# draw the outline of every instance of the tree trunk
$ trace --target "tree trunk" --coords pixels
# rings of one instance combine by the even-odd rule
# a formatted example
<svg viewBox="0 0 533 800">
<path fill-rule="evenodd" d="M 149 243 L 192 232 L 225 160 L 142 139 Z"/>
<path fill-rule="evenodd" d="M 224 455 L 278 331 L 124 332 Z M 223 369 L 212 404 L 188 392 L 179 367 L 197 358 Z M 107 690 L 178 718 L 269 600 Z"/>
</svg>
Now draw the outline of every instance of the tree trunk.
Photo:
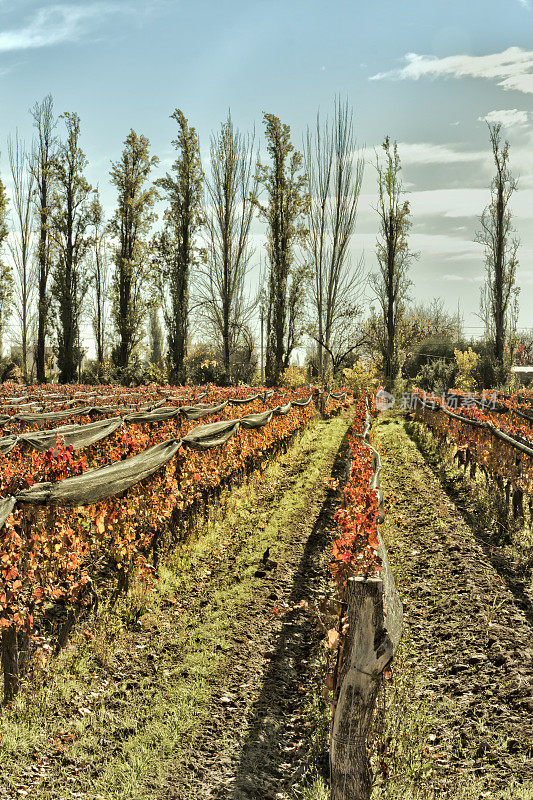
<svg viewBox="0 0 533 800">
<path fill-rule="evenodd" d="M 35 358 L 36 368 L 36 375 L 37 383 L 44 383 L 46 379 L 45 368 L 45 349 L 46 327 L 47 308 L 46 287 L 46 283 L 44 283 L 44 288 L 42 278 L 39 283 L 38 321 L 38 327 Z"/>
</svg>

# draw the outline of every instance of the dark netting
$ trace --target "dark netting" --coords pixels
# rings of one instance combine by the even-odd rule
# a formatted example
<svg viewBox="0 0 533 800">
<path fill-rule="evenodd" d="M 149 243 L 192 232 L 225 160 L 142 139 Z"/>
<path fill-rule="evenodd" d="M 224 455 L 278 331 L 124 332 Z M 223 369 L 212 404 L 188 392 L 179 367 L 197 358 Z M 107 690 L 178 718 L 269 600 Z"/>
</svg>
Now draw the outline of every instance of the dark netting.
<svg viewBox="0 0 533 800">
<path fill-rule="evenodd" d="M 77 415 L 87 414 L 93 408 L 89 406 L 84 406 L 86 407 L 76 409 L 75 411 L 69 410 L 54 412 L 35 413 L 25 414 L 18 414 L 14 415 L 13 419 L 23 422 L 28 423 L 48 421 L 55 421 Z"/>
<path fill-rule="evenodd" d="M 17 413 L 20 412 L 31 412 L 33 413 L 37 411 L 42 410 L 42 406 L 37 403 L 25 403 L 23 404 L 17 404 L 16 409 Z M 2 406 L 2 410 L 6 410 L 13 406 L 13 404 L 9 405 L 10 404 Z"/>
<path fill-rule="evenodd" d="M 86 415 L 92 417 L 101 414 L 109 414 L 114 413 L 127 414 L 136 410 L 130 406 L 116 406 L 112 405 L 110 406 L 94 406 L 90 408 Z M 72 412 L 72 416 L 74 416 L 79 412 L 76 411 Z"/>
<path fill-rule="evenodd" d="M 228 401 L 230 404 L 235 405 L 245 404 L 253 401 L 257 399 L 262 396 L 259 394 L 258 394 L 245 398 L 230 398 Z"/>
<path fill-rule="evenodd" d="M 7 436 L 0 438 L 0 455 L 7 455 L 15 446 L 17 444 L 18 438 L 17 436 Z"/>
<path fill-rule="evenodd" d="M 43 451 L 56 446 L 56 439 L 59 435 L 67 446 L 72 445 L 73 449 L 77 450 L 88 446 L 111 434 L 124 423 L 121 417 L 116 417 L 82 425 L 66 425 L 51 430 L 27 433 L 23 434 L 18 438 L 39 451 Z"/>
<path fill-rule="evenodd" d="M 28 396 L 16 397 L 8 398 L 4 398 L 4 403 L 6 404 L 13 405 L 25 402 L 31 399 L 31 395 L 26 395 Z"/>
<path fill-rule="evenodd" d="M 90 470 L 82 474 L 56 482 L 45 482 L 37 484 L 19 493 L 15 498 L 19 502 L 41 505 L 64 506 L 76 506 L 93 504 L 101 500 L 117 495 L 151 475 L 169 461 L 179 449 L 181 441 L 172 439 L 154 446 L 139 454 L 106 466 Z"/>
<path fill-rule="evenodd" d="M 305 407 L 311 402 L 311 396 L 307 401 L 301 400 L 257 414 L 251 414 L 240 419 L 217 422 L 198 426 L 181 440 L 172 439 L 154 446 L 139 454 L 121 461 L 88 471 L 80 475 L 57 482 L 43 482 L 20 492 L 16 497 L 17 502 L 44 505 L 78 506 L 92 504 L 120 493 L 153 474 L 173 457 L 181 445 L 199 450 L 205 450 L 225 443 L 240 426 L 251 429 L 266 425 L 274 414 L 286 414 L 292 406 Z M 94 441 L 108 434 L 110 426 L 119 426 L 123 421 L 121 416 L 88 425 L 71 425 L 50 431 L 44 431 L 33 434 L 24 434 L 22 438 L 29 442 L 33 440 L 45 449 L 51 444 L 45 437 L 52 437 L 51 445 L 55 444 L 55 437 L 59 434 L 66 440 L 69 435 L 77 442 L 94 435 Z M 200 416 L 220 410 L 226 406 L 227 402 L 207 408 L 185 407 L 189 412 Z M 5 517 L 12 511 L 14 502 L 13 498 L 7 498 L 0 503 L 11 503 Z M 168 409 L 161 408 L 144 415 L 168 413 Z M 184 411 L 182 407 L 171 411 L 178 413 Z"/>
<path fill-rule="evenodd" d="M 142 404 L 139 408 L 140 411 L 144 411 L 152 409 L 157 409 L 164 405 L 166 401 L 166 397 L 154 403 L 148 403 Z"/>
<path fill-rule="evenodd" d="M 292 406 L 303 407 L 305 407 L 309 405 L 311 401 L 312 397 L 311 396 L 306 400 L 295 400 L 291 401 Z"/>
<path fill-rule="evenodd" d="M 261 413 L 248 415 L 241 418 L 240 422 L 242 427 L 250 429 L 260 427 L 265 425 L 271 421 L 274 411 L 269 409 L 268 411 Z"/>
<path fill-rule="evenodd" d="M 197 420 L 211 413 L 217 413 L 222 410 L 227 406 L 228 402 L 226 401 L 220 404 L 198 404 L 194 406 L 181 406 L 180 411 L 184 414 L 187 419 Z"/>
<path fill-rule="evenodd" d="M 224 421 L 198 426 L 184 437 L 182 441 L 183 445 L 199 450 L 205 450 L 219 445 L 225 443 L 240 425 L 240 420 L 228 420 Z"/>
<path fill-rule="evenodd" d="M 171 408 L 167 407 L 148 412 L 134 412 L 125 416 L 125 421 L 132 421 L 140 423 L 145 423 L 165 421 L 173 418 L 180 414 L 180 407 L 173 407 Z"/>
<path fill-rule="evenodd" d="M 0 528 L 3 526 L 7 518 L 12 511 L 15 505 L 16 501 L 14 497 L 8 496 L 10 497 L 2 498 L 0 500 Z"/>
<path fill-rule="evenodd" d="M 158 408 L 148 406 L 154 410 L 138 411 L 132 411 L 130 407 L 109 406 L 91 407 L 83 412 L 90 416 L 112 411 L 128 412 L 124 417 L 120 416 L 84 424 L 65 425 L 49 430 L 25 433 L 18 436 L 7 436 L 0 439 L 0 455 L 8 455 L 18 442 L 24 442 L 38 450 L 42 451 L 55 446 L 57 435 L 61 436 L 67 446 L 71 445 L 76 450 L 88 446 L 114 432 L 124 421 L 142 423 L 159 422 L 171 419 L 183 412 L 188 419 L 197 419 L 212 413 L 216 413 L 224 408 L 226 404 L 211 404 L 201 403 L 194 406 L 174 407 L 161 407 L 163 401 L 159 401 Z M 283 413 L 290 409 L 290 403 L 281 411 L 274 408 L 274 414 Z M 247 398 L 244 402 L 250 402 L 258 396 Z M 75 416 L 77 411 L 69 412 L 68 416 Z"/>
<path fill-rule="evenodd" d="M 128 413 L 133 412 L 142 414 L 158 408 L 164 404 L 167 400 L 161 400 L 156 403 L 152 403 L 141 406 L 139 411 L 135 412 L 135 407 L 129 406 L 99 406 L 95 405 L 91 406 L 85 406 L 59 411 L 46 411 L 42 413 L 37 413 L 34 411 L 30 413 L 19 413 L 12 415 L 0 415 L 0 424 L 4 424 L 10 420 L 13 420 L 27 423 L 50 422 L 57 421 L 71 417 L 84 415 L 89 416 L 101 414 L 107 414 L 115 412 L 124 413 Z M 59 405 L 65 405 L 62 401 Z"/>
</svg>

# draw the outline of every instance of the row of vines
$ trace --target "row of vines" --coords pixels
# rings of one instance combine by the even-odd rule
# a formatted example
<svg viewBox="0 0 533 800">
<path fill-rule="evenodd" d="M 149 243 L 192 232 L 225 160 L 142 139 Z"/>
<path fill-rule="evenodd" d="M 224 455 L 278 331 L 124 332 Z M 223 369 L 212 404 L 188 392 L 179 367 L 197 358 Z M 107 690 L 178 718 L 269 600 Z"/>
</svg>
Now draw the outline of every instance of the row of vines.
<svg viewBox="0 0 533 800">
<path fill-rule="evenodd" d="M 478 469 L 512 499 L 516 516 L 524 516 L 526 501 L 530 508 L 533 501 L 533 416 L 530 421 L 528 406 L 523 403 L 519 405 L 512 399 L 501 402 L 496 407 L 486 409 L 475 406 L 452 408 L 442 400 L 433 400 L 417 403 L 414 410 L 414 419 L 428 428 L 441 440 L 453 444 L 458 462 L 464 467 L 469 468 L 472 478 Z"/>
<path fill-rule="evenodd" d="M 349 436 L 347 481 L 342 492 L 342 504 L 336 515 L 339 534 L 333 544 L 330 568 L 335 584 L 338 615 L 336 628 L 328 630 L 328 646 L 335 651 L 334 667 L 327 680 L 327 686 L 333 693 L 330 747 L 331 800 L 345 800 L 348 796 L 369 800 L 372 792 L 372 773 L 369 760 L 368 740 L 374 708 L 382 681 L 398 648 L 402 630 L 403 611 L 378 526 L 384 521 L 382 492 L 380 486 L 381 461 L 379 455 L 372 445 L 371 417 L 376 411 L 373 397 L 363 393 L 357 401 L 355 417 Z"/>
<path fill-rule="evenodd" d="M 282 414 L 267 417 L 269 423 L 250 429 L 238 426 L 224 445 L 205 450 L 179 448 L 173 458 L 149 477 L 120 494 L 90 505 L 73 507 L 25 504 L 15 507 L 0 530 L 0 626 L 2 630 L 5 699 L 16 693 L 20 673 L 30 651 L 50 652 L 63 644 L 74 619 L 97 603 L 99 579 L 103 572 L 113 574 L 117 592 L 127 588 L 129 576 L 134 568 L 149 585 L 156 577 L 158 543 L 163 537 L 180 540 L 198 507 L 285 446 L 294 434 L 307 425 L 315 414 L 314 402 L 302 406 L 305 390 L 266 392 L 248 398 L 250 390 L 221 390 L 189 387 L 179 394 L 154 387 L 138 393 L 106 388 L 106 394 L 90 397 L 91 408 L 104 401 L 107 418 L 123 412 L 125 402 L 129 411 L 154 408 L 171 409 L 174 403 L 194 403 L 207 426 L 241 417 L 243 405 L 247 415 L 262 415 L 280 399 L 285 405 Z M 37 453 L 22 441 L 7 455 L 0 457 L 0 500 L 47 481 L 54 485 L 106 465 L 123 462 L 158 444 L 172 440 L 182 440 L 198 423 L 179 415 L 167 420 L 123 424 L 103 439 L 77 451 L 63 442 L 59 427 L 54 446 Z M 29 416 L 66 412 L 61 422 L 75 421 L 82 428 L 92 422 L 84 413 L 89 395 L 71 387 L 38 388 L 29 395 L 16 395 L 14 386 L 1 400 L 6 419 L 3 434 L 12 436 L 43 429 L 40 419 L 13 420 L 21 406 L 39 403 L 23 410 Z M 46 619 L 51 607 L 63 607 L 62 628 L 51 631 Z M 343 395 L 327 398 L 327 414 L 335 413 L 350 400 Z M 238 412 L 232 404 L 219 407 L 230 398 L 240 405 Z M 301 404 L 289 408 L 290 401 Z"/>
</svg>

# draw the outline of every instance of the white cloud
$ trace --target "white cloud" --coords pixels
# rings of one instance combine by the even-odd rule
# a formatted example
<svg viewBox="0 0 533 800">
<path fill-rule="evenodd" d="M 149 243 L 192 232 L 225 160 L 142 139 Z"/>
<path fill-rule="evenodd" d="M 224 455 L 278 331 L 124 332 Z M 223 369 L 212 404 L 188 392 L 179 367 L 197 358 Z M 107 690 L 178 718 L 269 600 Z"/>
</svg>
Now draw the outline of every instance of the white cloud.
<svg viewBox="0 0 533 800">
<path fill-rule="evenodd" d="M 472 188 L 442 189 L 414 192 L 408 193 L 407 198 L 410 203 L 413 219 L 417 217 L 437 215 L 448 218 L 479 217 L 484 208 L 490 201 L 490 191 L 488 187 L 484 189 Z M 511 197 L 510 206 L 513 216 L 518 219 L 530 220 L 533 203 L 533 189 L 522 188 L 519 180 L 518 191 Z"/>
<path fill-rule="evenodd" d="M 44 47 L 67 41 L 77 40 L 83 32 L 83 23 L 100 18 L 105 15 L 119 10 L 117 5 L 108 3 L 94 3 L 87 5 L 56 5 L 40 9 L 29 23 L 24 27 L 17 29 L 0 31 L 0 52 L 7 52 Z"/>
<path fill-rule="evenodd" d="M 518 0 L 519 4 L 526 9 L 529 10 L 531 9 L 531 4 L 530 0 Z"/>
<path fill-rule="evenodd" d="M 452 145 L 423 142 L 416 142 L 412 143 L 398 142 L 398 152 L 403 165 L 418 165 L 464 163 L 487 160 L 488 154 L 484 151 L 473 151 L 457 150 Z M 380 157 L 383 151 L 381 147 L 365 148 L 363 154 L 366 162 L 370 161 L 375 162 L 375 153 Z"/>
<path fill-rule="evenodd" d="M 487 156 L 487 152 L 465 151 L 457 150 L 451 146 L 447 145 L 435 144 L 423 142 L 417 143 L 412 143 L 398 142 L 398 149 L 402 164 L 406 165 L 427 164 L 443 164 L 469 162 L 482 160 L 486 160 Z"/>
<path fill-rule="evenodd" d="M 410 247 L 414 250 L 420 252 L 421 256 L 434 258 L 443 261 L 459 261 L 463 262 L 469 260 L 479 261 L 482 257 L 481 246 L 473 240 L 465 239 L 438 233 L 418 233 L 412 232 L 409 237 Z"/>
<path fill-rule="evenodd" d="M 464 238 L 438 233 L 420 233 L 412 232 L 409 236 L 409 243 L 412 250 L 420 253 L 421 259 L 429 257 L 433 260 L 444 261 L 461 261 L 474 260 L 482 263 L 482 247 L 472 239 Z M 365 232 L 367 233 L 357 233 L 353 242 L 360 248 L 369 253 L 375 252 L 376 238 L 376 233 Z"/>
<path fill-rule="evenodd" d="M 511 46 L 504 51 L 483 56 L 458 55 L 441 58 L 413 53 L 406 54 L 404 58 L 406 63 L 403 67 L 371 76 L 370 80 L 396 79 L 401 80 L 409 79 L 416 80 L 425 77 L 433 78 L 442 77 L 469 77 L 495 80 L 499 86 L 505 90 L 515 90 L 525 93 L 533 93 L 533 51 Z"/>
<path fill-rule="evenodd" d="M 483 117 L 479 117 L 477 121 L 484 121 L 490 123 L 499 123 L 505 127 L 519 127 L 527 125 L 528 121 L 528 111 L 519 110 L 515 108 L 516 109 L 508 109 L 494 110 L 490 112 Z"/>
<path fill-rule="evenodd" d="M 484 276 L 470 276 L 454 274 L 444 274 L 441 279 L 446 282 L 458 282 L 475 283 L 479 283 L 484 280 Z"/>
</svg>

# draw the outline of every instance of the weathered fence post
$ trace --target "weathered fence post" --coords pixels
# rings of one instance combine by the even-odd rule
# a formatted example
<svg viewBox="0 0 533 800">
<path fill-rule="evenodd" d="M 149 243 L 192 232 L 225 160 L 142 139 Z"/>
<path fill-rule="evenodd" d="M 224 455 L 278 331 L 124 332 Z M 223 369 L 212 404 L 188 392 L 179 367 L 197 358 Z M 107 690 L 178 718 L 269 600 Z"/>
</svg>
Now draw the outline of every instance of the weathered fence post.
<svg viewBox="0 0 533 800">
<path fill-rule="evenodd" d="M 331 737 L 330 762 L 332 800 L 369 800 L 372 788 L 372 777 L 367 750 L 367 740 L 376 699 L 379 691 L 383 671 L 392 658 L 394 647 L 384 626 L 383 607 L 383 583 L 381 578 L 356 578 L 348 579 L 347 597 L 348 605 L 348 633 L 344 647 L 339 696 L 337 701 Z"/>
<path fill-rule="evenodd" d="M 1 646 L 2 645 L 1 655 L 4 684 L 4 703 L 8 703 L 14 698 L 17 693 L 19 684 L 18 645 L 17 631 L 14 623 L 6 627 L 2 628 Z"/>
</svg>

